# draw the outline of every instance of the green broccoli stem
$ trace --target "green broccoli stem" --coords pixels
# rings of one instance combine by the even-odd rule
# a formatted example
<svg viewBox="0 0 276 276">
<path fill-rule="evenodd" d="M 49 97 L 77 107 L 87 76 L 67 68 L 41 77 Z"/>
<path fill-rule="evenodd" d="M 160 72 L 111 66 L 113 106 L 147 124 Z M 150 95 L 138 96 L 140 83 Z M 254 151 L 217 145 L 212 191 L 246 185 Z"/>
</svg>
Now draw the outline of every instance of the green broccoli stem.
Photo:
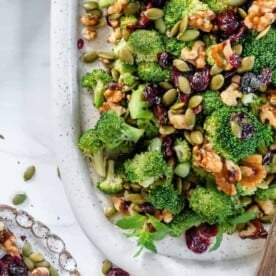
<svg viewBox="0 0 276 276">
<path fill-rule="evenodd" d="M 139 129 L 131 126 L 127 124 L 124 124 L 122 127 L 122 131 L 124 139 L 124 140 L 129 141 L 133 141 L 135 143 L 139 140 L 144 133 L 144 129 Z"/>
<path fill-rule="evenodd" d="M 104 154 L 102 150 L 98 150 L 93 156 L 93 166 L 96 173 L 101 177 L 105 177 L 106 175 L 106 160 Z"/>
<path fill-rule="evenodd" d="M 102 81 L 98 81 L 95 87 L 93 87 L 93 102 L 95 107 L 97 108 L 101 107 L 104 101 L 104 95 L 103 97 L 105 85 L 104 84 Z"/>
</svg>

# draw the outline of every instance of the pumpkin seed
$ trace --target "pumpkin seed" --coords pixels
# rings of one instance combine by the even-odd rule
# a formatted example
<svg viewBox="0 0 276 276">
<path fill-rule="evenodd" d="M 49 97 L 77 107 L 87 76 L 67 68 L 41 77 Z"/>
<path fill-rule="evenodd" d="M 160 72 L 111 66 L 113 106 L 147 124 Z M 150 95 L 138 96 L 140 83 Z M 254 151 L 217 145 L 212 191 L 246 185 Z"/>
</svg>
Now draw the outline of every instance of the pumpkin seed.
<svg viewBox="0 0 276 276">
<path fill-rule="evenodd" d="M 194 131 L 192 131 L 190 135 L 190 138 L 193 144 L 198 145 L 202 144 L 203 142 L 203 136 L 201 132 L 202 131 L 196 130 Z"/>
<path fill-rule="evenodd" d="M 242 53 L 243 48 L 241 44 L 237 44 L 232 47 L 232 48 L 234 52 L 235 53 L 239 55 L 243 54 Z"/>
<path fill-rule="evenodd" d="M 252 198 L 248 197 L 244 197 L 241 199 L 241 203 L 242 207 L 245 207 L 252 203 Z"/>
<path fill-rule="evenodd" d="M 175 103 L 175 101 L 177 97 L 177 90 L 173 88 L 168 90 L 163 94 L 162 99 L 162 103 L 166 106 L 170 106 L 174 101 Z"/>
<path fill-rule="evenodd" d="M 117 81 L 118 81 L 118 80 L 120 76 L 120 74 L 116 69 L 112 68 L 111 70 L 111 74 L 114 80 Z"/>
<path fill-rule="evenodd" d="M 271 27 L 271 25 L 270 25 L 267 27 L 257 35 L 255 39 L 258 40 L 265 36 L 267 34 Z"/>
<path fill-rule="evenodd" d="M 190 137 L 190 132 L 188 131 L 184 131 L 184 137 L 187 141 L 189 144 L 193 144 Z"/>
<path fill-rule="evenodd" d="M 59 276 L 59 273 L 58 272 L 54 267 L 50 266 L 49 268 L 50 276 Z"/>
<path fill-rule="evenodd" d="M 184 72 L 190 71 L 190 68 L 186 62 L 180 59 L 177 59 L 173 60 L 173 66 L 177 68 L 179 71 Z"/>
<path fill-rule="evenodd" d="M 22 251 L 23 255 L 27 257 L 28 257 L 33 253 L 31 244 L 28 242 L 26 242 L 23 246 Z"/>
<path fill-rule="evenodd" d="M 182 19 L 179 26 L 179 33 L 184 33 L 186 31 L 188 24 L 188 17 L 186 14 Z"/>
<path fill-rule="evenodd" d="M 182 181 L 180 177 L 179 176 L 176 180 L 177 191 L 179 195 L 182 193 L 182 189 L 183 185 L 182 187 Z"/>
<path fill-rule="evenodd" d="M 163 18 L 160 18 L 154 21 L 155 28 L 162 34 L 165 34 L 166 32 L 166 26 L 164 21 Z"/>
<path fill-rule="evenodd" d="M 33 253 L 29 256 L 30 260 L 31 260 L 36 263 L 44 261 L 44 257 L 41 253 L 37 252 Z"/>
<path fill-rule="evenodd" d="M 238 73 L 243 73 L 249 71 L 251 71 L 254 65 L 255 60 L 255 56 L 250 56 L 243 58 L 241 64 L 241 65 L 237 70 Z"/>
<path fill-rule="evenodd" d="M 198 30 L 188 29 L 190 30 L 186 30 L 184 33 L 180 33 L 177 37 L 178 40 L 185 41 L 190 41 L 194 40 L 199 37 L 200 33 Z"/>
<path fill-rule="evenodd" d="M 163 135 L 168 135 L 172 134 L 176 131 L 174 127 L 173 126 L 165 125 L 166 126 L 161 126 L 159 129 L 159 133 Z"/>
<path fill-rule="evenodd" d="M 110 207 L 109 207 L 105 209 L 104 213 L 107 218 L 111 218 L 113 216 L 117 213 L 117 211 L 114 206 Z"/>
<path fill-rule="evenodd" d="M 241 17 L 241 18 L 245 19 L 247 16 L 247 14 L 245 10 L 241 8 L 238 8 L 238 12 Z"/>
<path fill-rule="evenodd" d="M 111 270 L 112 266 L 112 263 L 108 260 L 104 260 L 102 263 L 102 272 L 104 275 L 108 275 L 106 274 Z"/>
<path fill-rule="evenodd" d="M 118 53 L 119 58 L 126 63 L 132 65 L 134 63 L 134 59 L 132 54 L 128 48 L 122 48 Z"/>
<path fill-rule="evenodd" d="M 236 137 L 240 139 L 241 137 L 241 128 L 237 122 L 235 121 L 231 121 L 230 125 L 231 127 L 232 134 Z"/>
<path fill-rule="evenodd" d="M 190 94 L 191 92 L 191 88 L 189 80 L 185 77 L 184 76 L 180 76 L 178 79 L 178 86 L 181 92 L 183 92 L 185 94 Z"/>
<path fill-rule="evenodd" d="M 223 68 L 218 67 L 215 63 L 211 68 L 210 73 L 212 76 L 216 75 L 222 72 L 223 70 Z"/>
<path fill-rule="evenodd" d="M 87 11 L 89 11 L 94 10 L 99 8 L 99 7 L 98 3 L 93 1 L 88 1 L 90 2 L 86 2 L 83 4 L 83 8 Z"/>
<path fill-rule="evenodd" d="M 196 96 L 192 96 L 189 101 L 188 105 L 190 108 L 194 108 L 201 104 L 201 103 L 203 99 L 203 97 L 199 95 L 194 95 Z"/>
<path fill-rule="evenodd" d="M 213 76 L 211 80 L 210 85 L 211 90 L 217 91 L 218 90 L 223 86 L 224 82 L 224 78 L 222 74 L 218 74 L 218 75 Z"/>
<path fill-rule="evenodd" d="M 178 21 L 167 34 L 168 37 L 170 38 L 176 36 L 178 34 L 181 21 Z"/>
<path fill-rule="evenodd" d="M 171 83 L 167 82 L 160 82 L 159 85 L 166 90 L 172 89 L 173 87 L 173 85 Z"/>
<path fill-rule="evenodd" d="M 261 217 L 260 220 L 265 223 L 271 223 L 273 218 L 273 216 L 271 215 L 265 215 Z"/>
<path fill-rule="evenodd" d="M 97 58 L 98 57 L 97 52 L 93 51 L 86 53 L 82 56 L 82 61 L 85 63 L 89 63 L 94 62 Z"/>
<path fill-rule="evenodd" d="M 117 21 L 119 18 L 120 20 L 121 14 L 117 13 L 112 14 L 108 15 L 108 21 Z"/>
<path fill-rule="evenodd" d="M 91 11 L 87 14 L 91 17 L 92 17 L 100 19 L 102 16 L 102 11 L 98 9 L 96 9 Z"/>
<path fill-rule="evenodd" d="M 192 129 L 194 127 L 196 120 L 196 116 L 192 109 L 191 108 L 187 108 L 187 109 L 184 115 L 184 120 L 186 124 L 186 129 Z"/>
<path fill-rule="evenodd" d="M 108 52 L 98 52 L 98 57 L 102 58 L 104 60 L 114 60 L 116 58 L 115 54 Z"/>
<path fill-rule="evenodd" d="M 15 194 L 12 199 L 12 203 L 15 205 L 19 205 L 23 203 L 24 203 L 27 198 L 27 197 L 26 193 L 22 192 L 18 192 L 20 193 Z"/>
<path fill-rule="evenodd" d="M 142 194 L 135 193 L 131 193 L 125 192 L 124 195 L 124 199 L 128 201 L 140 204 L 140 203 L 144 203 L 145 201 L 145 199 L 140 195 Z"/>
<path fill-rule="evenodd" d="M 49 268 L 50 267 L 50 263 L 46 261 L 41 261 L 43 262 L 37 262 L 33 265 L 36 265 L 34 266 L 38 268 L 39 267 L 44 267 Z"/>
<path fill-rule="evenodd" d="M 163 17 L 164 14 L 163 10 L 156 8 L 149 8 L 151 9 L 147 9 L 144 13 L 147 18 L 151 20 L 156 20 L 162 17 Z"/>
<path fill-rule="evenodd" d="M 140 4 L 137 0 L 136 2 L 132 2 L 128 4 L 124 10 L 124 14 L 127 15 L 133 15 L 137 13 L 138 11 L 139 13 L 140 8 Z"/>
<path fill-rule="evenodd" d="M 23 177 L 25 182 L 26 181 L 27 181 L 31 179 L 34 175 L 36 170 L 35 166 L 29 166 L 25 171 Z"/>
<path fill-rule="evenodd" d="M 186 162 L 183 163 L 179 163 L 176 167 L 175 166 L 174 173 L 177 175 L 183 178 L 185 178 L 189 174 L 191 166 L 190 163 Z"/>
<path fill-rule="evenodd" d="M 141 187 L 140 185 L 132 183 L 131 186 L 131 190 L 133 190 L 135 192 L 140 192 L 142 188 Z"/>
<path fill-rule="evenodd" d="M 24 256 L 23 256 L 23 260 L 29 271 L 31 271 L 35 268 L 34 264 L 28 257 Z"/>
<path fill-rule="evenodd" d="M 185 104 L 186 103 L 180 102 L 175 104 L 170 108 L 173 110 L 177 110 L 181 109 L 181 111 Z"/>
</svg>

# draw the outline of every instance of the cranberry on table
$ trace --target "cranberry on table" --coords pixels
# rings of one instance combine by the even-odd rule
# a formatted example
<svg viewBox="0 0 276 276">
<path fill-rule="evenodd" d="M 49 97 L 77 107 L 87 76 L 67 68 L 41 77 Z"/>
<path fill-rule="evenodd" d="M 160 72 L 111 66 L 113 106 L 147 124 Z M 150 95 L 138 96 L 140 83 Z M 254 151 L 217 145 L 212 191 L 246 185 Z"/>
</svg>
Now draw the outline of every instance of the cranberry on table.
<svg viewBox="0 0 276 276">
<path fill-rule="evenodd" d="M 108 272 L 107 276 L 130 276 L 130 275 L 129 273 L 125 271 L 120 268 L 113 268 Z"/>
</svg>

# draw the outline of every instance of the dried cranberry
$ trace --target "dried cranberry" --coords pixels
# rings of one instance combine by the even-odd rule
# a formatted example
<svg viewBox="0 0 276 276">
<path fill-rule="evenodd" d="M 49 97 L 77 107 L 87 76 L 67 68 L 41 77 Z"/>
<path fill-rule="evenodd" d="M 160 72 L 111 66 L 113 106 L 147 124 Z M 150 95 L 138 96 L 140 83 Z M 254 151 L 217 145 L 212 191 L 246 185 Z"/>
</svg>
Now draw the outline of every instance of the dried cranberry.
<svg viewBox="0 0 276 276">
<path fill-rule="evenodd" d="M 125 271 L 120 268 L 113 268 L 108 272 L 107 276 L 127 276 L 131 275 L 129 273 Z"/>
<path fill-rule="evenodd" d="M 230 9 L 226 11 L 217 15 L 216 19 L 216 23 L 219 31 L 220 31 L 227 34 L 233 34 L 235 30 L 239 27 L 239 22 L 233 9 Z"/>
<path fill-rule="evenodd" d="M 162 142 L 162 152 L 165 157 L 168 158 L 172 157 L 174 155 L 173 148 L 173 140 L 171 136 L 164 136 Z"/>
<path fill-rule="evenodd" d="M 203 69 L 194 73 L 190 78 L 190 83 L 192 88 L 196 91 L 204 91 L 208 86 L 211 78 L 209 68 L 204 68 L 206 69 Z"/>
<path fill-rule="evenodd" d="M 187 103 L 190 97 L 191 96 L 183 93 L 180 93 L 179 98 L 180 102 L 185 103 Z"/>
<path fill-rule="evenodd" d="M 167 66 L 171 65 L 173 59 L 173 55 L 171 53 L 164 51 L 166 52 L 162 52 L 158 54 L 158 62 L 161 67 L 164 68 L 169 67 Z"/>
<path fill-rule="evenodd" d="M 240 26 L 234 33 L 227 37 L 229 39 L 230 39 L 231 42 L 237 42 L 243 34 L 244 34 L 247 29 L 247 27 L 243 24 L 240 25 Z"/>
<path fill-rule="evenodd" d="M 230 118 L 230 122 L 236 122 L 240 128 L 240 135 L 239 137 L 235 136 L 238 138 L 242 140 L 247 140 L 253 136 L 255 132 L 255 128 L 250 118 L 243 112 L 236 112 L 232 114 Z"/>
<path fill-rule="evenodd" d="M 159 104 L 160 105 L 158 105 L 153 108 L 153 112 L 154 116 L 157 118 L 159 124 L 164 125 L 166 125 L 168 122 L 168 116 L 167 111 L 164 106 L 163 106 Z"/>
<path fill-rule="evenodd" d="M 151 203 L 147 202 L 140 204 L 139 206 L 142 212 L 146 214 L 150 214 L 152 215 L 154 214 L 156 210 Z"/>
<path fill-rule="evenodd" d="M 268 68 L 264 69 L 263 69 L 257 78 L 258 78 L 258 79 L 261 83 L 261 85 L 269 85 L 271 83 L 272 77 L 272 73 L 270 69 Z"/>
<path fill-rule="evenodd" d="M 147 18 L 143 10 L 140 14 L 140 18 L 138 22 L 134 23 L 133 25 L 127 26 L 127 29 L 130 31 L 134 31 L 138 29 L 144 29 L 148 28 L 152 25 L 152 21 Z"/>
<path fill-rule="evenodd" d="M 84 45 L 84 40 L 80 38 L 81 39 L 78 39 L 77 43 L 77 47 L 80 51 L 83 47 Z"/>
<path fill-rule="evenodd" d="M 10 264 L 8 268 L 9 274 L 11 276 L 27 276 L 28 274 L 27 268 L 26 267 L 23 263 L 19 265 L 14 263 L 12 264 Z"/>
<path fill-rule="evenodd" d="M 242 58 L 237 54 L 236 55 L 235 53 L 231 55 L 229 61 L 231 65 L 235 68 L 239 68 L 241 65 Z"/>
<path fill-rule="evenodd" d="M 108 89 L 113 90 L 120 90 L 122 88 L 122 84 L 115 82 L 110 83 L 108 85 Z"/>
<path fill-rule="evenodd" d="M 209 238 L 216 236 L 218 232 L 218 227 L 215 225 L 209 225 L 208 223 L 205 223 L 201 224 L 198 228 L 198 232 L 201 237 L 204 238 L 208 239 Z"/>
<path fill-rule="evenodd" d="M 192 109 L 194 113 L 195 115 L 196 113 L 196 115 L 201 113 L 203 109 L 203 106 L 201 105 L 199 105 L 194 108 L 192 108 Z"/>
<path fill-rule="evenodd" d="M 261 85 L 261 83 L 257 75 L 251 72 L 247 72 L 249 73 L 245 73 L 241 78 L 240 83 L 240 87 L 242 91 L 242 92 L 247 93 L 252 93 L 259 89 Z"/>
<path fill-rule="evenodd" d="M 197 227 L 193 227 L 188 230 L 187 230 L 185 234 L 186 236 L 186 243 L 188 248 L 195 253 L 201 253 L 205 252 L 208 248 L 210 244 L 210 240 L 207 238 L 203 238 L 203 237 L 199 235 L 199 232 Z"/>
<path fill-rule="evenodd" d="M 143 95 L 144 98 L 149 104 L 151 106 L 157 105 L 161 103 L 162 88 L 159 86 L 155 84 L 152 84 L 148 85 L 144 88 Z"/>
<path fill-rule="evenodd" d="M 171 72 L 171 80 L 174 86 L 177 87 L 178 85 L 178 79 L 182 74 L 183 73 L 176 68 L 177 67 L 172 67 Z"/>
</svg>

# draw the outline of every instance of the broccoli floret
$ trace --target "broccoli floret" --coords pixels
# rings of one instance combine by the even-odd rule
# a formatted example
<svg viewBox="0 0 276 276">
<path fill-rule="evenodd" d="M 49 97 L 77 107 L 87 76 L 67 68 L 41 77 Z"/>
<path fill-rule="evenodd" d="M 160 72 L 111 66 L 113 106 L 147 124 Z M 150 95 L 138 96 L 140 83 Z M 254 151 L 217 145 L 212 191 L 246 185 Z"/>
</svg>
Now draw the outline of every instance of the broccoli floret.
<svg viewBox="0 0 276 276">
<path fill-rule="evenodd" d="M 137 143 L 144 133 L 144 130 L 136 128 L 126 123 L 124 119 L 112 111 L 108 111 L 103 113 L 98 121 L 96 125 L 96 132 L 99 138 L 107 151 L 117 151 L 121 152 L 125 149 L 131 149 L 135 143 Z"/>
<path fill-rule="evenodd" d="M 173 38 L 169 38 L 166 36 L 164 36 L 163 39 L 165 46 L 165 50 L 178 57 L 181 55 L 181 50 L 186 47 L 190 47 L 192 46 L 192 42 L 185 42 L 175 39 L 177 38 L 171 37 Z"/>
<path fill-rule="evenodd" d="M 173 149 L 174 149 L 175 152 L 178 160 L 180 163 L 190 161 L 192 156 L 191 149 L 189 145 L 186 140 L 178 138 L 178 139 L 175 140 Z"/>
<path fill-rule="evenodd" d="M 96 108 L 98 108 L 102 105 L 104 101 L 104 97 L 103 94 L 109 83 L 113 81 L 113 80 L 110 74 L 108 74 L 105 70 L 101 69 L 96 69 L 89 73 L 85 74 L 82 78 L 81 83 L 82 87 L 88 88 L 88 89 L 93 91 L 93 102 Z"/>
<path fill-rule="evenodd" d="M 256 196 L 261 200 L 265 200 L 263 201 L 270 200 L 276 200 L 276 184 L 272 184 L 274 185 L 270 185 L 267 189 L 258 189 L 256 192 Z"/>
<path fill-rule="evenodd" d="M 133 183 L 137 183 L 142 186 L 147 187 L 152 184 L 156 180 L 165 178 L 170 179 L 172 176 L 172 169 L 166 162 L 163 157 L 161 152 L 157 151 L 146 151 L 148 152 L 143 152 L 135 155 L 133 159 L 127 160 L 124 164 L 125 172 L 128 180 Z"/>
<path fill-rule="evenodd" d="M 134 74 L 136 70 L 136 68 L 132 65 L 125 63 L 121 60 L 120 59 L 116 59 L 116 60 L 113 65 L 113 68 L 119 72 L 120 74 L 131 73 L 129 74 Z"/>
<path fill-rule="evenodd" d="M 93 166 L 97 174 L 102 177 L 105 177 L 106 173 L 106 164 L 103 151 L 103 147 L 102 143 L 98 137 L 97 133 L 95 129 L 90 129 L 82 134 L 79 140 L 78 144 L 79 148 L 84 154 L 84 155 L 88 156 L 92 158 L 93 164 Z"/>
<path fill-rule="evenodd" d="M 165 3 L 164 10 L 164 20 L 166 25 L 169 29 L 173 27 L 173 25 L 178 22 L 177 21 L 181 20 L 183 16 L 188 15 L 186 16 L 190 16 L 199 11 L 206 10 L 207 10 L 208 6 L 200 1 L 198 0 L 169 0 Z"/>
<path fill-rule="evenodd" d="M 157 136 L 159 132 L 159 126 L 157 121 L 153 116 L 152 119 L 148 120 L 149 119 L 139 119 L 137 120 L 137 124 L 138 128 L 144 129 L 145 131 L 144 136 L 147 138 L 153 138 Z"/>
<path fill-rule="evenodd" d="M 206 137 L 212 144 L 214 149 L 225 158 L 236 162 L 254 153 L 259 144 L 264 140 L 268 147 L 272 142 L 273 133 L 269 126 L 261 124 L 253 114 L 242 108 L 235 108 L 224 106 L 211 114 L 211 116 L 206 119 L 204 126 L 207 134 Z M 240 134 L 234 132 L 233 125 L 237 125 L 240 130 Z M 245 129 L 250 129 L 251 133 L 247 133 Z"/>
<path fill-rule="evenodd" d="M 272 71 L 272 78 L 271 80 L 272 86 L 273 84 L 276 88 L 276 69 Z"/>
<path fill-rule="evenodd" d="M 203 107 L 203 113 L 208 116 L 209 115 L 213 112 L 219 109 L 224 106 L 224 105 L 218 93 L 214 91 L 210 90 L 208 90 L 201 94 L 203 97 L 202 105 Z"/>
<path fill-rule="evenodd" d="M 235 1 L 229 0 L 202 0 L 202 2 L 206 3 L 210 9 L 216 13 L 220 13 L 226 10 L 232 6 L 235 6 Z M 237 2 L 241 2 L 237 4 L 240 5 L 243 3 L 240 1 Z M 245 2 L 244 0 L 243 2 Z"/>
<path fill-rule="evenodd" d="M 115 164 L 114 160 L 108 160 L 107 165 L 107 174 L 105 179 L 99 182 L 98 182 L 97 186 L 99 190 L 100 190 L 104 193 L 109 194 L 114 194 L 119 192 L 122 191 L 123 187 L 122 182 L 123 184 L 123 181 L 121 177 L 117 175 L 114 174 L 114 168 Z"/>
<path fill-rule="evenodd" d="M 118 82 L 128 86 L 131 87 L 136 84 L 137 80 L 137 77 L 136 77 L 130 73 L 125 73 L 121 75 L 120 76 Z"/>
<path fill-rule="evenodd" d="M 149 62 L 153 62 L 157 61 L 157 54 L 164 51 L 164 46 L 161 35 L 157 32 L 153 30 L 137 30 L 133 32 L 132 32 L 127 42 L 130 49 L 135 57 L 137 63 L 139 63 L 144 61 Z"/>
<path fill-rule="evenodd" d="M 141 62 L 143 63 L 139 63 L 138 66 L 137 71 L 138 69 L 138 75 L 140 79 L 146 82 L 151 82 L 156 83 L 164 81 L 169 81 L 170 79 L 170 70 L 166 68 L 164 70 L 158 63 L 154 62 Z"/>
<path fill-rule="evenodd" d="M 184 207 L 184 203 L 183 199 L 179 196 L 177 192 L 173 187 L 172 185 L 166 185 L 162 184 L 157 186 L 150 190 L 149 195 L 149 201 L 155 208 L 168 210 L 174 214 L 178 214 L 182 211 Z"/>
<path fill-rule="evenodd" d="M 133 25 L 139 20 L 133 15 L 128 15 L 126 16 L 121 16 L 120 19 L 120 27 L 122 31 L 126 30 L 127 28 L 128 27 Z"/>
<path fill-rule="evenodd" d="M 271 28 L 265 36 L 260 39 L 256 40 L 256 33 L 252 32 L 253 31 L 248 31 L 241 40 L 243 46 L 243 50 L 242 54 L 245 58 L 245 56 L 255 56 L 255 63 L 254 61 L 253 71 L 257 73 L 266 68 L 270 68 L 271 72 L 272 71 L 276 70 L 276 51 L 275 53 L 276 45 L 276 28 L 273 24 Z"/>
<path fill-rule="evenodd" d="M 237 192 L 239 196 L 249 196 L 255 194 L 255 193 L 257 189 L 256 187 L 249 187 L 243 186 L 239 184 L 236 184 L 236 186 Z"/>
<path fill-rule="evenodd" d="M 187 211 L 185 212 L 180 214 L 174 217 L 173 221 L 169 224 L 170 229 L 170 234 L 175 237 L 179 237 L 182 233 L 191 228 L 191 227 L 198 226 L 202 223 L 203 223 L 202 218 L 197 214 L 192 211 Z"/>
<path fill-rule="evenodd" d="M 221 192 L 214 189 L 206 188 L 199 186 L 197 186 L 192 193 L 189 200 L 190 208 L 202 218 L 202 220 L 207 222 L 211 224 L 219 223 L 223 221 L 228 217 L 235 213 L 235 208 L 233 202 L 230 197 Z"/>
</svg>

